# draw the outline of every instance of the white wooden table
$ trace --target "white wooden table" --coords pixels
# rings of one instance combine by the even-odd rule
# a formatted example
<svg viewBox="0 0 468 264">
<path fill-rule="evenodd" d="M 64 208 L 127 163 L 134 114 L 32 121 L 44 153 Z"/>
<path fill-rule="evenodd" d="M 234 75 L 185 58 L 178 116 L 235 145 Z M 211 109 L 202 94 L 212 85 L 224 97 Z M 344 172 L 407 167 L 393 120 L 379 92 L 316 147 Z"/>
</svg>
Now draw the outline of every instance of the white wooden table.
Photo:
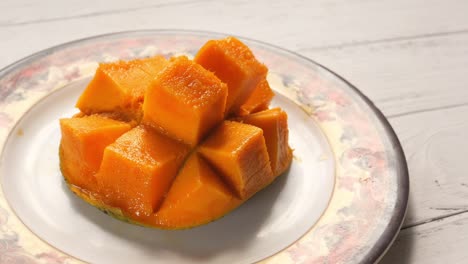
<svg viewBox="0 0 468 264">
<path fill-rule="evenodd" d="M 65 42 L 85 37 L 111 32 L 141 29 L 189 29 L 215 31 L 248 37 L 277 45 L 304 55 L 336 71 L 368 95 L 390 120 L 402 143 L 409 165 L 411 187 L 408 213 L 401 232 L 393 246 L 383 259 L 382 263 L 468 263 L 468 159 L 468 1 L 464 0 L 327 0 L 304 1 L 236 0 L 168 0 L 164 1 L 144 0 L 125 1 L 75 0 L 1 0 L 0 5 L 0 68 L 37 51 Z"/>
</svg>

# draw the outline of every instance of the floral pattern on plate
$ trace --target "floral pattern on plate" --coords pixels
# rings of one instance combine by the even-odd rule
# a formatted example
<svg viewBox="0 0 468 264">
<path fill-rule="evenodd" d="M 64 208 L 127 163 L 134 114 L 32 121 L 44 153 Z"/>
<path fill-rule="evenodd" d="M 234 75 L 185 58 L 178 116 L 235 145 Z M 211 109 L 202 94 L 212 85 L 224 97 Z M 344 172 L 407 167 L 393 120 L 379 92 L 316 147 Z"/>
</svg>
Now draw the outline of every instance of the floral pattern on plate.
<svg viewBox="0 0 468 264">
<path fill-rule="evenodd" d="M 323 67 L 307 59 L 284 50 L 251 40 L 244 40 L 270 69 L 269 82 L 274 89 L 294 101 L 319 124 L 326 135 L 336 156 L 320 158 L 336 160 L 336 182 L 334 192 L 327 210 L 313 228 L 291 246 L 262 261 L 266 263 L 338 263 L 373 262 L 379 259 L 396 236 L 405 214 L 409 190 L 406 162 L 397 138 L 386 120 L 370 101 L 351 85 Z M 69 83 L 92 75 L 98 62 L 162 54 L 169 56 L 177 54 L 194 54 L 197 50 L 192 47 L 199 47 L 208 39 L 223 36 L 215 33 L 182 31 L 142 31 L 107 35 L 64 44 L 28 57 L 0 71 L 0 147 L 4 142 L 14 125 L 29 108 L 41 98 Z M 78 260 L 59 251 L 44 242 L 25 227 L 12 211 L 0 190 L 0 263 L 74 263 Z"/>
</svg>

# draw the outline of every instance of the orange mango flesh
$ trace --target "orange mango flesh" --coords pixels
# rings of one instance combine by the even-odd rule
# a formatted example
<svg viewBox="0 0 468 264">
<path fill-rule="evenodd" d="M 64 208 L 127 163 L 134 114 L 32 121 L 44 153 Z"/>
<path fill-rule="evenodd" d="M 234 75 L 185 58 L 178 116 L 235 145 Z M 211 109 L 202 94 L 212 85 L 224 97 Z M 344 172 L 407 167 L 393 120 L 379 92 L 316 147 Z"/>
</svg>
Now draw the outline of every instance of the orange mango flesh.
<svg viewBox="0 0 468 264">
<path fill-rule="evenodd" d="M 67 177 L 68 182 L 74 185 L 87 189 L 94 190 L 96 186 L 96 181 L 94 175 L 98 170 L 100 165 L 105 147 L 113 142 L 120 136 L 132 128 L 129 124 L 102 117 L 97 115 L 93 115 L 80 118 L 65 118 L 60 120 L 60 125 L 62 134 L 61 143 L 61 169 Z"/>
<path fill-rule="evenodd" d="M 194 147 L 206 133 L 218 123 L 223 120 L 227 94 L 227 87 L 214 75 L 186 57 L 182 56 L 171 60 L 170 64 L 163 70 L 159 74 L 147 91 L 143 108 L 144 113 L 143 122 L 159 129 L 176 139 L 183 141 Z"/>
<path fill-rule="evenodd" d="M 200 225 L 214 220 L 224 215 L 243 201 L 234 196 L 230 190 L 225 184 L 206 162 L 198 154 L 194 153 L 187 161 L 174 182 L 169 192 L 160 209 L 156 214 L 159 224 L 169 228 L 175 228 L 182 225 L 187 227 Z"/>
<path fill-rule="evenodd" d="M 247 124 L 253 125 L 263 130 L 265 140 L 270 160 L 271 167 L 274 175 L 277 176 L 283 173 L 290 165 L 292 158 L 292 151 L 289 147 L 288 142 L 288 137 L 289 135 L 287 121 L 287 114 L 279 108 L 274 108 L 243 117 L 241 120 Z"/>
<path fill-rule="evenodd" d="M 194 62 L 183 56 L 172 58 L 168 61 L 161 56 L 124 62 L 101 64 L 92 80 L 79 99 L 77 105 L 82 112 L 71 118 L 61 120 L 62 138 L 60 149 L 60 163 L 62 172 L 71 190 L 87 202 L 119 219 L 137 224 L 165 229 L 179 229 L 197 226 L 218 219 L 239 206 L 257 192 L 264 188 L 289 167 L 292 159 L 292 152 L 288 145 L 287 115 L 280 109 L 266 110 L 274 94 L 266 81 L 267 68 L 257 61 L 248 47 L 235 38 L 230 37 L 222 40 L 210 41 L 199 50 Z M 236 121 L 225 121 L 227 115 Z"/>
<path fill-rule="evenodd" d="M 144 71 L 148 74 L 153 78 L 163 69 L 167 66 L 168 62 L 163 56 L 156 56 L 148 58 L 134 60 L 134 61 L 139 68 Z M 144 95 L 144 91 L 142 94 Z"/>
<path fill-rule="evenodd" d="M 269 162 L 269 159 L 262 130 L 254 126 L 230 121 L 224 121 L 220 126 L 216 128 L 210 136 L 200 146 L 198 151 L 212 166 L 218 170 L 240 198 L 244 199 L 251 196 L 262 186 L 266 185 L 273 180 L 273 176 Z"/>
<path fill-rule="evenodd" d="M 189 150 L 187 146 L 153 131 L 151 128 L 140 126 L 134 128 L 117 139 L 116 141 L 105 148 L 102 163 L 99 171 L 96 176 L 99 184 L 109 205 L 121 208 L 124 212 L 137 216 L 142 215 L 149 216 L 158 208 L 184 159 Z"/>
<path fill-rule="evenodd" d="M 210 40 L 199 50 L 194 59 L 194 61 L 211 71 L 222 81 L 226 83 L 228 87 L 228 94 L 226 108 L 226 114 L 238 111 L 238 108 L 246 101 L 260 81 L 265 78 L 268 70 L 264 65 L 257 61 L 250 49 L 240 41 L 232 36 L 221 40 Z"/>
<path fill-rule="evenodd" d="M 261 80 L 245 103 L 241 105 L 236 113 L 239 116 L 245 116 L 257 112 L 268 109 L 269 104 L 274 96 L 274 92 L 271 89 L 266 79 Z"/>
<path fill-rule="evenodd" d="M 159 72 L 168 62 L 161 56 L 157 56 L 153 58 L 130 61 L 120 61 L 112 63 L 104 63 L 99 65 L 94 77 L 80 97 L 77 102 L 76 107 L 87 114 L 113 111 L 122 112 L 138 112 L 147 88 L 153 80 L 155 73 Z"/>
</svg>

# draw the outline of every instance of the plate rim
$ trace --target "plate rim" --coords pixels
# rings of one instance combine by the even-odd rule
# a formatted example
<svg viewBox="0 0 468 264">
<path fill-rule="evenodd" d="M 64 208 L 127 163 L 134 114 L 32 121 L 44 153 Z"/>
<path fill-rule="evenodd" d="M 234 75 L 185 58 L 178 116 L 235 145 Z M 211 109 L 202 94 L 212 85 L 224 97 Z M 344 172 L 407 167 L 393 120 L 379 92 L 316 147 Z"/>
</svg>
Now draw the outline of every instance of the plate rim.
<svg viewBox="0 0 468 264">
<path fill-rule="evenodd" d="M 397 200 L 394 208 L 400 208 L 403 210 L 394 210 L 389 223 L 395 222 L 395 225 L 388 224 L 379 241 L 374 246 L 377 252 L 371 250 L 369 256 L 367 254 L 368 262 L 377 263 L 383 258 L 385 254 L 390 248 L 401 230 L 408 209 L 408 205 L 410 186 L 408 165 L 404 151 L 400 141 L 395 131 L 388 120 L 379 108 L 375 105 L 373 101 L 355 86 L 340 75 L 319 63 L 318 63 L 299 54 L 295 54 L 316 64 L 331 73 L 345 83 L 356 92 L 356 93 L 371 109 L 383 126 L 393 148 L 396 154 L 398 169 L 399 180 L 402 180 L 401 184 L 398 189 Z"/>
<path fill-rule="evenodd" d="M 319 67 L 344 83 L 355 92 L 372 111 L 372 112 L 383 127 L 386 135 L 395 154 L 397 168 L 396 173 L 398 182 L 395 208 L 390 219 L 388 224 L 378 239 L 376 244 L 373 245 L 364 259 L 365 262 L 377 263 L 383 257 L 398 235 L 404 220 L 408 207 L 408 202 L 410 187 L 408 166 L 402 145 L 395 131 L 388 120 L 378 107 L 373 103 L 374 102 L 355 86 L 340 75 L 334 71 L 310 58 L 298 53 L 276 45 L 255 39 L 234 34 L 203 30 L 174 29 L 146 29 L 119 31 L 95 35 L 77 39 L 66 42 L 38 51 L 7 65 L 0 70 L 0 79 L 4 78 L 6 75 L 28 61 L 33 61 L 56 50 L 64 48 L 80 43 L 92 40 L 109 37 L 115 37 L 121 35 L 151 33 L 190 34 L 216 36 L 222 36 L 231 35 L 247 41 L 259 44 L 264 47 L 271 48 L 299 58 Z M 7 133 L 6 139 L 14 129 L 20 120 L 16 120 Z M 2 156 L 6 140 L 0 145 Z M 55 249 L 60 250 L 51 245 Z"/>
</svg>

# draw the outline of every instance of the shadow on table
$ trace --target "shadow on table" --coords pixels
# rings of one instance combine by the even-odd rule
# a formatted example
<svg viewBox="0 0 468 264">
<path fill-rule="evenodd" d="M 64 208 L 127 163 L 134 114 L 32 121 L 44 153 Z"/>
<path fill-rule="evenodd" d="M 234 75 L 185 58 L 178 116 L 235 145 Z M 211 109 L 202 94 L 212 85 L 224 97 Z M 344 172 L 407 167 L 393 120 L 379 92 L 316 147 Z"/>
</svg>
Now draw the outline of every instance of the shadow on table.
<svg viewBox="0 0 468 264">
<path fill-rule="evenodd" d="M 412 250 L 414 242 L 414 235 L 410 233 L 408 229 L 405 230 L 406 223 L 404 223 L 403 228 L 398 235 L 393 244 L 384 256 L 379 263 L 382 264 L 396 264 L 394 263 L 403 264 L 408 264 L 412 263 Z M 412 203 L 410 197 L 409 205 L 406 217 L 406 219 L 412 219 L 413 213 L 413 208 Z"/>
</svg>

